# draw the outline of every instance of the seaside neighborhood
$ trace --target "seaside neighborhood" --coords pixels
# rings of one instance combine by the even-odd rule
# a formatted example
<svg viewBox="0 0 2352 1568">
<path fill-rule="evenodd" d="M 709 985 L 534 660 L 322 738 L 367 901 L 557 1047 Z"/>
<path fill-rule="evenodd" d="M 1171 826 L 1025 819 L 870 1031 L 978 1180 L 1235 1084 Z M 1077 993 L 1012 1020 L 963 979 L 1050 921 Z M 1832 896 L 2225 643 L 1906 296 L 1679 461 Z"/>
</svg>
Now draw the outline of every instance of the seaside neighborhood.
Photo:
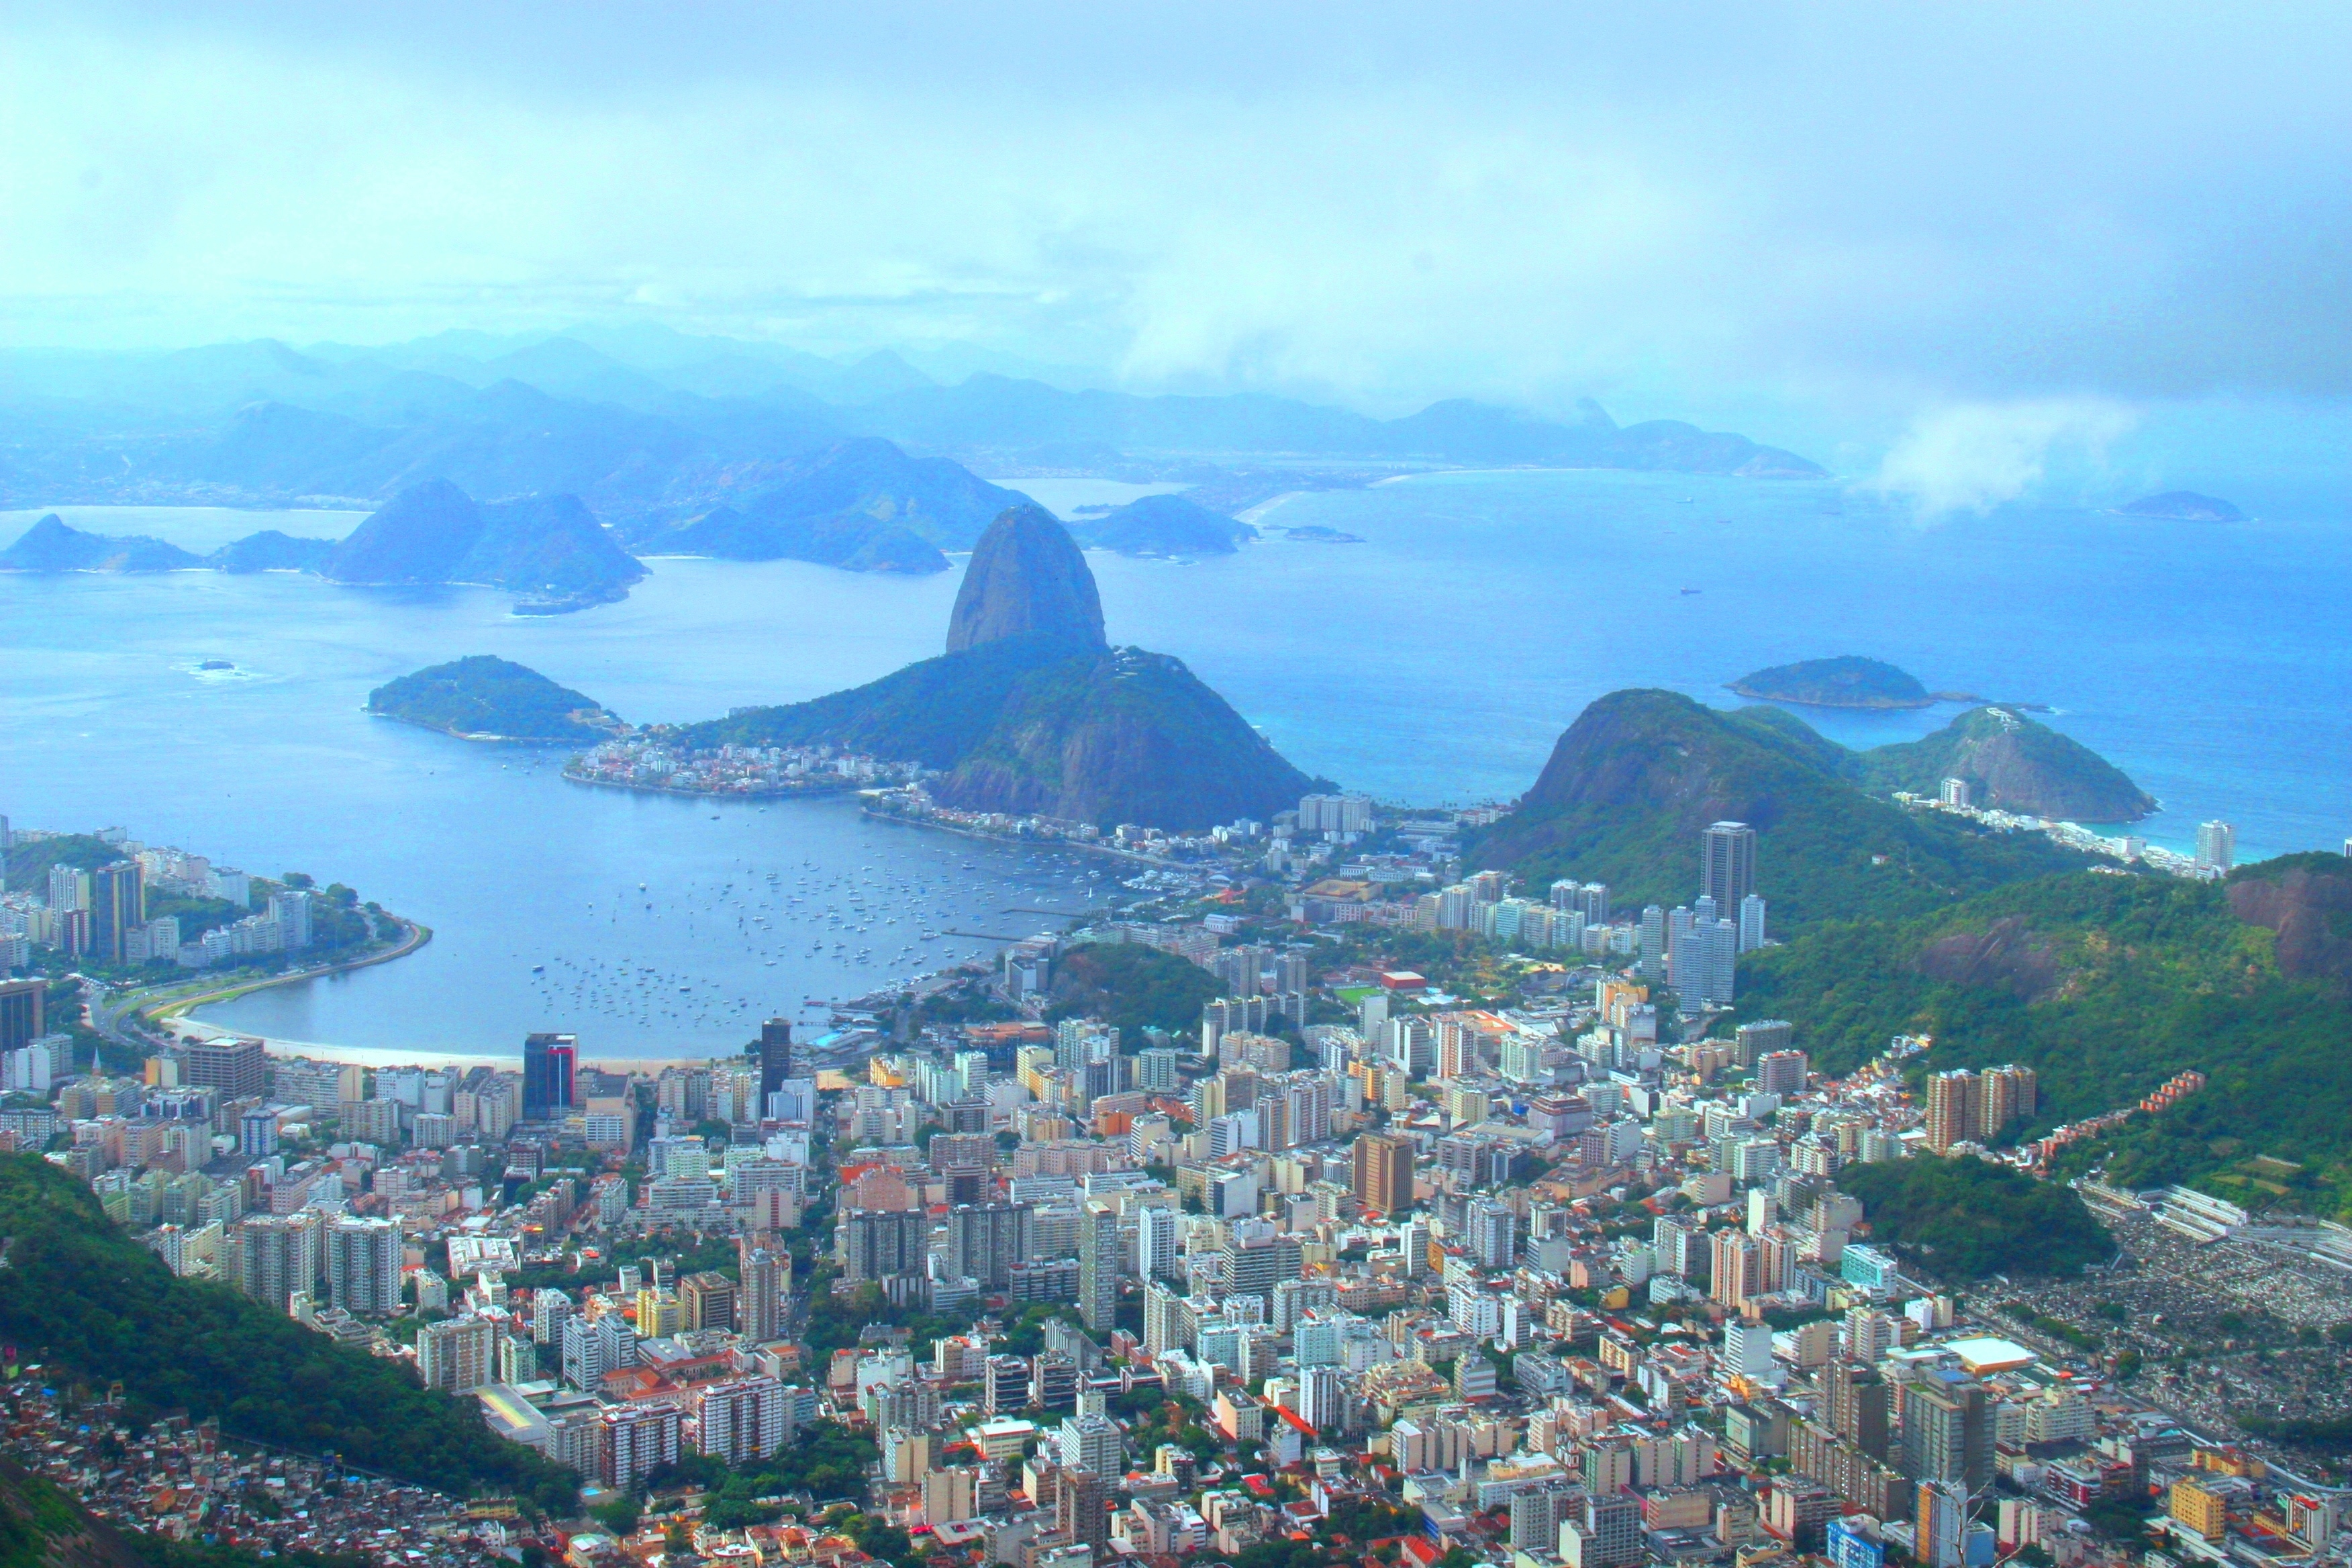
<svg viewBox="0 0 2352 1568">
<path fill-rule="evenodd" d="M 1459 837 L 1496 812 L 1400 813 L 1352 795 L 1199 835 L 1087 834 L 1038 819 L 950 818 L 965 832 L 1068 839 L 1141 862 L 1125 909 L 833 1010 L 822 1028 L 772 1019 L 733 1058 L 600 1067 L 591 1040 L 531 1035 L 520 1068 L 310 1060 L 214 1028 L 79 1003 L 82 970 L 135 989 L 163 964 L 283 963 L 319 939 L 313 908 L 361 909 L 349 891 L 279 887 L 112 832 L 70 841 L 114 857 L 0 903 L 14 979 L 0 983 L 1 1145 L 42 1153 L 181 1279 L 214 1282 L 473 1407 L 488 1430 L 578 1480 L 568 1519 L 513 1498 L 443 1496 L 246 1445 L 183 1413 L 132 1424 L 111 1392 L 8 1361 L 9 1454 L 113 1518 L 167 1537 L 406 1562 L 889 1563 L 1057 1568 L 1114 1561 L 1632 1568 L 1640 1563 L 2247 1563 L 2339 1559 L 2346 1494 L 2231 1417 L 2250 1403 L 2339 1420 L 2352 1406 L 2321 1345 L 2342 1339 L 2352 1235 L 2329 1223 L 2284 1231 L 2206 1193 L 2070 1179 L 2114 1238 L 2063 1283 L 1944 1279 L 1873 1224 L 1864 1175 L 1977 1156 L 2005 1182 L 2046 1183 L 2086 1128 L 2039 1126 L 2037 1074 L 2015 1064 L 1921 1074 L 1916 1037 L 1841 1078 L 1818 1071 L 1789 1023 L 1727 1016 L 1748 957 L 1773 942 L 1751 826 L 1719 821 L 1690 845 L 1690 901 L 1624 910 L 1601 883 L 1461 872 Z M 2097 1123 L 2162 1113 L 2204 1086 L 2188 1072 Z M 2211 823 L 2179 873 L 2227 871 L 2231 831 Z M 873 810 L 928 813 L 917 785 L 872 795 Z M 210 916 L 194 940 L 151 899 Z M 1970 810 L 1960 781 L 1923 810 Z"/>
</svg>

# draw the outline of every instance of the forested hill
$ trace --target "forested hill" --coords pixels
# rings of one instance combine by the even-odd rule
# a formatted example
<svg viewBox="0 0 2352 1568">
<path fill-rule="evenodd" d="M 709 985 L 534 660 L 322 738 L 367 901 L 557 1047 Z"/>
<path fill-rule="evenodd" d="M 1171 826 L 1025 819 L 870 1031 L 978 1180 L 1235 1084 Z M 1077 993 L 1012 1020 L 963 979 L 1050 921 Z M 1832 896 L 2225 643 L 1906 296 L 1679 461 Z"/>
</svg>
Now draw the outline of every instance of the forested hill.
<svg viewBox="0 0 2352 1568">
<path fill-rule="evenodd" d="M 218 1418 L 226 1433 L 314 1454 L 332 1451 L 351 1464 L 461 1496 L 481 1493 L 516 1494 L 551 1511 L 570 1512 L 576 1500 L 576 1479 L 528 1448 L 500 1440 L 485 1424 L 474 1401 L 424 1388 L 407 1367 L 342 1346 L 220 1283 L 179 1278 L 106 1216 L 89 1188 L 37 1154 L 0 1154 L 0 1236 L 7 1246 L 0 1273 L 0 1336 L 16 1346 L 21 1358 L 69 1368 L 96 1384 L 121 1379 L 133 1405 L 149 1411 L 186 1410 L 197 1419 Z"/>
<path fill-rule="evenodd" d="M 2021 1062 L 2040 1075 L 2041 1117 L 2029 1133 L 2131 1104 L 2185 1068 L 2202 1070 L 2209 1085 L 2161 1114 L 2137 1117 L 2104 1143 L 2110 1181 L 2131 1187 L 2191 1180 L 2255 1208 L 2277 1205 L 2352 1219 L 2352 1008 L 2343 981 L 2317 959 L 2283 958 L 2274 932 L 2233 911 L 2233 901 L 2268 911 L 2239 888 L 2267 883 L 2257 866 L 2228 888 L 2148 876 L 2079 873 L 2003 887 L 1936 913 L 1907 919 L 1826 922 L 1741 963 L 1738 1018 L 1785 1017 L 1820 1069 L 1840 1074 L 1883 1052 L 1896 1033 L 1933 1036 L 1926 1070 Z M 2341 857 L 2300 857 L 2345 872 Z"/>
</svg>

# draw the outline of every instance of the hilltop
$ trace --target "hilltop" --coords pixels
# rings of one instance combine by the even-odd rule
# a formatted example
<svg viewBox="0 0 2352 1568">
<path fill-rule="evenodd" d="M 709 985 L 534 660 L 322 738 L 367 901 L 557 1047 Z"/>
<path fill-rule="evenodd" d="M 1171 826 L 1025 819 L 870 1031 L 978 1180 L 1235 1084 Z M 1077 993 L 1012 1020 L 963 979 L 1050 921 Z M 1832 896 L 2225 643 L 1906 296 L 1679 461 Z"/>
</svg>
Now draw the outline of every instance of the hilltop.
<svg viewBox="0 0 2352 1568">
<path fill-rule="evenodd" d="M 1930 706 L 1936 700 L 1916 678 L 1890 664 L 1854 655 L 1798 662 L 1759 670 L 1729 684 L 1729 689 L 1743 697 L 1811 706 L 1865 709 L 1908 709 Z"/>
<path fill-rule="evenodd" d="M 536 496 L 484 506 L 446 479 L 413 485 L 362 521 L 331 553 L 320 570 L 331 580 L 355 584 L 481 584 L 584 604 L 620 598 L 645 575 L 645 568 L 616 543 L 575 495 Z"/>
<path fill-rule="evenodd" d="M 1177 494 L 1145 496 L 1102 515 L 1073 525 L 1072 531 L 1082 544 L 1133 555 L 1197 555 L 1234 553 L 1241 544 L 1259 537 L 1256 529 Z"/>
<path fill-rule="evenodd" d="M 998 519 L 973 553 L 950 625 L 950 651 L 866 685 L 800 704 L 740 710 L 725 719 L 685 727 L 677 737 L 687 746 L 831 744 L 941 771 L 927 788 L 942 805 L 979 811 L 1044 815 L 1108 826 L 1127 821 L 1173 829 L 1200 829 L 1242 816 L 1266 817 L 1318 788 L 1174 657 L 1106 646 L 1097 591 L 1083 556 L 1058 522 L 1036 508 L 1015 508 Z"/>
<path fill-rule="evenodd" d="M 2341 1048 L 2352 1024 L 2345 973 L 2252 919 L 2285 912 L 2261 907 L 2265 889 L 2321 879 L 2352 892 L 2352 866 L 2336 855 L 2311 855 L 2242 868 L 2226 887 L 2165 878 L 2081 874 L 2040 879 L 1987 891 L 1952 907 L 1908 919 L 1823 921 L 1741 963 L 1739 1018 L 1787 1018 L 1817 1068 L 1840 1075 L 1879 1055 L 1896 1033 L 1933 1036 L 1926 1068 L 1983 1068 L 2014 1060 L 2037 1070 L 2042 1108 L 2024 1136 L 2133 1103 L 2185 1068 L 2207 1073 L 2208 1086 L 2159 1115 L 2137 1117 L 2081 1156 L 2108 1153 L 2108 1181 L 2129 1188 L 2190 1180 L 2253 1207 L 2277 1203 L 2352 1219 L 2352 1057 Z"/>
<path fill-rule="evenodd" d="M 1747 821 L 1759 832 L 1758 879 L 1778 932 L 1820 921 L 1919 913 L 2007 881 L 2082 867 L 2084 858 L 2036 835 L 1992 835 L 1957 819 L 1906 810 L 1868 794 L 1856 779 L 1856 758 L 1780 710 L 1761 708 L 1722 713 L 1670 690 L 1639 689 L 1615 692 L 1593 701 L 1564 732 L 1538 780 L 1514 811 L 1465 846 L 1469 864 L 1510 868 L 1537 887 L 1565 875 L 1610 883 L 1621 904 L 1685 903 L 1696 893 L 1698 834 L 1716 820 Z"/>
<path fill-rule="evenodd" d="M 594 743 L 623 729 L 622 721 L 591 699 L 523 666 L 491 656 L 472 656 L 402 677 L 371 691 L 366 711 L 465 738 L 530 742 Z"/>
<path fill-rule="evenodd" d="M 1860 753 L 1865 781 L 1874 788 L 1934 795 L 1945 777 L 1959 777 L 1974 786 L 1976 805 L 2054 819 L 2105 824 L 2135 821 L 2157 810 L 2159 804 L 2110 763 L 2072 738 L 2009 708 L 1981 707 L 1960 715 L 1942 730 L 1916 742 L 1883 746 Z"/>
<path fill-rule="evenodd" d="M 276 530 L 266 530 L 243 537 L 217 550 L 205 558 L 205 564 L 233 574 L 273 571 L 318 572 L 338 548 L 335 541 L 293 536 Z"/>
</svg>

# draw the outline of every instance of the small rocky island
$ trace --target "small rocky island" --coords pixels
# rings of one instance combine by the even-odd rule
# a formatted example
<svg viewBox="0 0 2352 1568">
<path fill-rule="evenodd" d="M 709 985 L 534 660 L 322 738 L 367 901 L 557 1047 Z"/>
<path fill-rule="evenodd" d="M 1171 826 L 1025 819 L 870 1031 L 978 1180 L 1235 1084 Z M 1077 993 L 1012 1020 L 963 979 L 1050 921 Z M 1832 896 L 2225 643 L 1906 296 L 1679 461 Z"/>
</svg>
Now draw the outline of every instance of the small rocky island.
<svg viewBox="0 0 2352 1568">
<path fill-rule="evenodd" d="M 1917 709 L 1931 706 L 1937 699 L 1916 678 L 1888 663 L 1857 656 L 1843 656 L 1769 668 L 1748 675 L 1728 685 L 1733 693 L 1752 699 L 1827 708 L 1881 710 Z"/>
<path fill-rule="evenodd" d="M 626 730 L 622 721 L 593 700 L 521 665 L 492 656 L 473 656 L 415 672 L 374 689 L 369 697 L 366 711 L 467 739 L 524 743 L 591 743 L 609 739 Z"/>
<path fill-rule="evenodd" d="M 2202 522 L 2233 522 L 2245 521 L 2245 514 L 2229 500 L 2185 490 L 2147 496 L 2118 508 L 2121 515 L 2140 519 Z"/>
</svg>

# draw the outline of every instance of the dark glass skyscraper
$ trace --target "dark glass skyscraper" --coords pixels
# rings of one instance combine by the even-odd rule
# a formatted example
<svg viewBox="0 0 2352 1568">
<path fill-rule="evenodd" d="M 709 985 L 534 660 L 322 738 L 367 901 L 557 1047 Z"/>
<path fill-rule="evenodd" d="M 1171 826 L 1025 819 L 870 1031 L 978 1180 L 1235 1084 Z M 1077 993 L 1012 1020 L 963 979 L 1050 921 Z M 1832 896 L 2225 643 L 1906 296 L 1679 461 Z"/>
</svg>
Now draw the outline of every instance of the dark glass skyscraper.
<svg viewBox="0 0 2352 1568">
<path fill-rule="evenodd" d="M 775 1093 L 784 1080 L 791 1077 L 792 1023 L 784 1018 L 771 1018 L 762 1025 L 760 1037 L 751 1049 L 761 1062 L 761 1111 L 765 1115 L 767 1096 Z"/>
<path fill-rule="evenodd" d="M 577 1047 L 576 1037 L 567 1034 L 536 1033 L 527 1036 L 524 1051 L 522 1120 L 546 1121 L 573 1107 Z"/>
<path fill-rule="evenodd" d="M 1748 824 L 1720 820 L 1703 830 L 1701 896 L 1713 898 L 1717 918 L 1736 919 L 1742 900 L 1756 891 L 1756 832 Z"/>
<path fill-rule="evenodd" d="M 102 963 L 117 964 L 126 962 L 126 938 L 145 923 L 143 869 L 136 861 L 125 860 L 93 870 L 90 877 L 89 952 Z"/>
</svg>

